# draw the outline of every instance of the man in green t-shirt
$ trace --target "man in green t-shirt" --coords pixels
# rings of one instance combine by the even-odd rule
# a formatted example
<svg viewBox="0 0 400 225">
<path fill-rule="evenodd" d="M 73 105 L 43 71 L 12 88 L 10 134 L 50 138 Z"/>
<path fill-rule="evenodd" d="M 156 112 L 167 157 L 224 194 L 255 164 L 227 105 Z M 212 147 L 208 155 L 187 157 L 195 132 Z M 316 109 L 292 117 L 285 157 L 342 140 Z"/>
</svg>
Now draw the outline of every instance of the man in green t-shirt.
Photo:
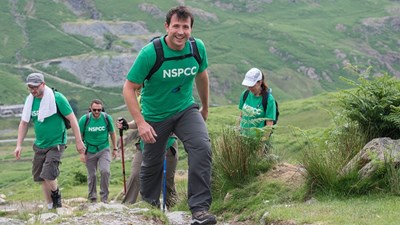
<svg viewBox="0 0 400 225">
<path fill-rule="evenodd" d="M 168 11 L 164 27 L 167 34 L 161 38 L 161 45 L 165 59 L 172 59 L 164 61 L 158 70 L 153 73 L 150 79 L 145 79 L 153 67 L 156 61 L 156 53 L 153 41 L 142 48 L 128 74 L 123 90 L 124 98 L 128 109 L 137 124 L 140 137 L 144 141 L 143 158 L 140 175 L 141 185 L 140 190 L 143 200 L 155 206 L 160 206 L 159 198 L 161 191 L 163 161 L 168 138 L 172 132 L 182 141 L 188 156 L 189 173 L 188 188 L 188 202 L 192 215 L 192 224 L 216 224 L 216 217 L 208 212 L 212 201 L 211 190 L 211 160 L 212 156 L 210 140 L 205 122 L 208 116 L 209 83 L 207 70 L 208 62 L 206 50 L 203 42 L 199 39 L 195 39 L 201 61 L 197 61 L 193 54 L 194 45 L 189 40 L 194 20 L 193 16 L 186 6 L 179 6 Z M 192 90 L 195 81 L 200 100 L 202 104 L 201 109 L 194 101 Z M 140 90 L 144 84 L 144 88 L 141 93 L 142 108 L 141 111 L 134 91 Z"/>
<path fill-rule="evenodd" d="M 82 161 L 84 161 L 86 165 L 88 173 L 88 198 L 91 203 L 97 202 L 96 177 L 96 173 L 98 166 L 100 173 L 100 188 L 101 202 L 108 203 L 111 157 L 110 153 L 109 136 L 110 136 L 113 148 L 112 155 L 115 159 L 117 152 L 116 137 L 113 120 L 111 116 L 103 112 L 103 104 L 101 100 L 95 99 L 90 103 L 90 113 L 84 115 L 80 118 L 79 123 L 80 131 L 86 147 L 86 154 Z"/>
<path fill-rule="evenodd" d="M 29 122 L 32 121 L 34 125 L 34 129 L 36 137 L 33 145 L 34 155 L 32 166 L 32 174 L 35 182 L 40 182 L 42 187 L 48 209 L 62 207 L 61 198 L 61 194 L 57 182 L 57 178 L 60 172 L 59 167 L 61 156 L 66 147 L 67 139 L 67 133 L 64 121 L 63 116 L 70 122 L 75 138 L 77 151 L 81 154 L 84 154 L 85 148 L 79 129 L 77 120 L 68 101 L 64 95 L 47 87 L 42 73 L 32 73 L 27 77 L 26 81 L 30 94 L 26 99 L 21 119 L 18 130 L 18 134 L 17 145 L 14 154 L 17 160 L 21 159 L 22 145 L 28 130 Z"/>
</svg>

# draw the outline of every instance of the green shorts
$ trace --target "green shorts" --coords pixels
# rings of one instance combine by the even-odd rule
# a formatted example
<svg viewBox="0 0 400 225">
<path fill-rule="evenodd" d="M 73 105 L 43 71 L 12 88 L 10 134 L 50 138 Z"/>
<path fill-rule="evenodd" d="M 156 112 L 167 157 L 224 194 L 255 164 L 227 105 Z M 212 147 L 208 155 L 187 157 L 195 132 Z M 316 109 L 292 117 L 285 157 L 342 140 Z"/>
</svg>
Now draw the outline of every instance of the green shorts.
<svg viewBox="0 0 400 225">
<path fill-rule="evenodd" d="M 65 149 L 65 145 L 58 145 L 42 149 L 33 144 L 33 149 L 35 153 L 34 155 L 32 169 L 33 180 L 36 182 L 40 182 L 46 180 L 54 180 L 60 175 L 59 167 L 61 156 Z"/>
</svg>

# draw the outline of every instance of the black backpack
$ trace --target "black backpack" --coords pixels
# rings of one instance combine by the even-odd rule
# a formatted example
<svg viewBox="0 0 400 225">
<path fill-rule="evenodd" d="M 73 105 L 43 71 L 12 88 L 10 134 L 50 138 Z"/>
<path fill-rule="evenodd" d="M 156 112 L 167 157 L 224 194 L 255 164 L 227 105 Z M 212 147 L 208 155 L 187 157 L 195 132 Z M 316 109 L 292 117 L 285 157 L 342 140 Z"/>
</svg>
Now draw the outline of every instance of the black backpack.
<svg viewBox="0 0 400 225">
<path fill-rule="evenodd" d="M 195 40 L 193 37 L 189 37 L 189 43 L 191 47 L 192 52 L 184 55 L 166 58 L 164 57 L 163 46 L 162 48 L 161 38 L 165 38 L 163 37 L 155 37 L 150 41 L 154 43 L 153 44 L 156 52 L 156 60 L 153 66 L 146 77 L 145 80 L 150 80 L 151 76 L 160 68 L 163 63 L 163 62 L 173 60 L 181 60 L 190 57 L 194 57 L 200 66 L 202 64 L 202 60 L 200 56 L 198 48 Z"/>
<path fill-rule="evenodd" d="M 60 112 L 57 102 L 56 101 L 57 113 L 63 118 L 66 129 L 70 129 L 71 128 L 71 124 L 69 120 Z M 54 92 L 58 92 L 57 89 L 53 88 L 51 88 L 53 92 L 54 94 Z"/>
<path fill-rule="evenodd" d="M 262 104 L 264 111 L 265 113 L 266 111 L 268 102 L 269 92 L 267 91 L 262 97 Z M 277 124 L 278 120 L 279 114 L 278 104 L 276 100 L 275 99 L 276 113 L 276 120 L 273 121 L 273 125 Z M 248 96 L 249 92 L 249 90 L 246 90 L 244 94 L 243 95 L 243 102 L 244 104 Z M 266 126 L 266 121 L 265 124 Z"/>
</svg>

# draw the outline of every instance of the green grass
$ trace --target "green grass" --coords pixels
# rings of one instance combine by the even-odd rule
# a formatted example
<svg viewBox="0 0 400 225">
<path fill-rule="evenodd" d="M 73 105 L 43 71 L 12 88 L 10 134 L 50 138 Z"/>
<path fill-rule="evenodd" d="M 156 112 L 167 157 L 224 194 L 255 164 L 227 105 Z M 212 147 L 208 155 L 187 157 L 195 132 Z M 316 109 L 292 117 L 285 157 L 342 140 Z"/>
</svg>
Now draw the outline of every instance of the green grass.
<svg viewBox="0 0 400 225">
<path fill-rule="evenodd" d="M 30 40 L 30 41 L 27 47 L 23 49 L 22 54 L 29 62 L 34 62 L 41 61 L 47 59 L 57 58 L 67 56 L 77 55 L 89 52 L 91 49 L 84 45 L 83 45 L 71 36 L 64 33 L 54 28 L 44 21 L 35 19 L 27 20 L 27 30 Z M 51 48 L 47 46 L 55 46 Z"/>
<path fill-rule="evenodd" d="M 25 97 L 27 96 L 26 93 L 28 93 L 27 87 L 24 85 L 24 81 L 18 77 L 13 75 L 7 71 L 4 71 L 0 70 L 0 80 L 3 82 L 0 82 L 0 96 L 10 96 L 6 98 L 0 98 L 0 105 L 23 104 Z"/>
<path fill-rule="evenodd" d="M 0 62 L 11 63 L 16 63 L 15 56 L 15 52 L 22 48 L 25 42 L 23 35 L 18 25 L 13 16 L 9 13 L 12 9 L 11 3 L 3 3 L 0 9 L 0 21 L 1 26 L 0 31 L 0 46 L 2 50 L 0 52 Z"/>
<path fill-rule="evenodd" d="M 399 196 L 365 196 L 365 197 L 342 199 L 317 199 L 311 203 L 296 203 L 272 205 L 264 209 L 269 212 L 269 218 L 275 221 L 284 220 L 289 220 L 294 221 L 299 224 L 319 223 L 335 225 L 348 224 L 370 225 L 377 224 L 384 224 L 393 225 L 398 224 L 398 212 L 399 208 L 397 203 L 400 199 Z"/>
</svg>

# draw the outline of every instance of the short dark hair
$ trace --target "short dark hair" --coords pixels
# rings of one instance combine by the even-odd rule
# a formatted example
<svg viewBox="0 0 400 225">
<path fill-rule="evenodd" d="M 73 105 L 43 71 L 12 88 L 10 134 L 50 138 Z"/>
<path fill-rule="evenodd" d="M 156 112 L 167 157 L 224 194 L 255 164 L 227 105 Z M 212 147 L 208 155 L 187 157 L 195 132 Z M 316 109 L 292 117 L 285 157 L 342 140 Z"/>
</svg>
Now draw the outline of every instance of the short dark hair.
<svg viewBox="0 0 400 225">
<path fill-rule="evenodd" d="M 90 107 L 94 104 L 99 104 L 103 106 L 103 102 L 101 100 L 97 99 L 93 99 L 90 105 Z"/>
<path fill-rule="evenodd" d="M 166 16 L 166 23 L 170 26 L 171 18 L 175 13 L 177 15 L 178 19 L 178 20 L 183 19 L 191 18 L 191 27 L 193 27 L 194 19 L 193 15 L 192 14 L 189 9 L 185 6 L 178 6 L 169 10 Z"/>
</svg>

